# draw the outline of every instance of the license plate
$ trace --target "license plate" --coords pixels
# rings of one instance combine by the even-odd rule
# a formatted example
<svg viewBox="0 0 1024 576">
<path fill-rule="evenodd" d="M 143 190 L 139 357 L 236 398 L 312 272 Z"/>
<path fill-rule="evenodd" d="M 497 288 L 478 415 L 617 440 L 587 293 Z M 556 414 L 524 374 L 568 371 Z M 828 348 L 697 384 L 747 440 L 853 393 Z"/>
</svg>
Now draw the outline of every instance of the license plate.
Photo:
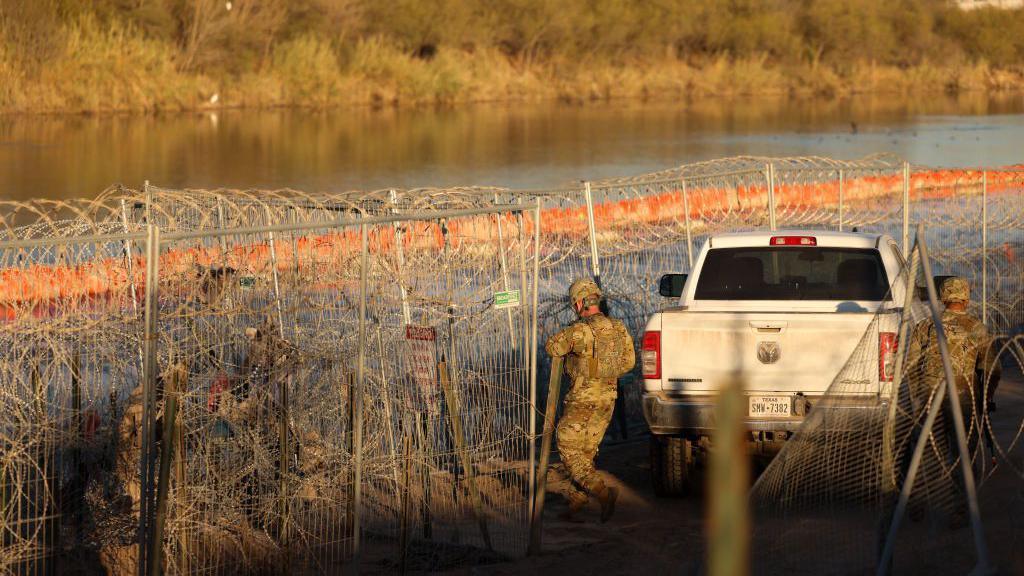
<svg viewBox="0 0 1024 576">
<path fill-rule="evenodd" d="M 750 396 L 748 400 L 749 414 L 750 417 L 784 418 L 791 415 L 791 396 Z"/>
</svg>

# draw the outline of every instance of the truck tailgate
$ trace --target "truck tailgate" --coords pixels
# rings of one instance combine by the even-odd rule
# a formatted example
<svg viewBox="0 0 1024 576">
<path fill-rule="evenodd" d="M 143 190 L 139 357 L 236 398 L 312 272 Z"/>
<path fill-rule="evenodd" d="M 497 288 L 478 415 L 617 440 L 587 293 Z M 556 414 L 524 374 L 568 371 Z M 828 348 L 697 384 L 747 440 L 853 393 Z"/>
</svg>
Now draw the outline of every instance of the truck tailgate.
<svg viewBox="0 0 1024 576">
<path fill-rule="evenodd" d="M 874 315 L 870 313 L 752 313 L 678 311 L 664 313 L 662 317 L 661 340 L 663 349 L 679 351 L 662 357 L 661 390 L 672 393 L 697 393 L 718 392 L 726 383 L 739 375 L 749 391 L 787 392 L 817 395 L 826 391 L 861 340 Z M 868 337 L 869 357 L 877 357 L 878 337 Z M 877 374 L 865 387 L 865 393 L 877 393 Z"/>
</svg>

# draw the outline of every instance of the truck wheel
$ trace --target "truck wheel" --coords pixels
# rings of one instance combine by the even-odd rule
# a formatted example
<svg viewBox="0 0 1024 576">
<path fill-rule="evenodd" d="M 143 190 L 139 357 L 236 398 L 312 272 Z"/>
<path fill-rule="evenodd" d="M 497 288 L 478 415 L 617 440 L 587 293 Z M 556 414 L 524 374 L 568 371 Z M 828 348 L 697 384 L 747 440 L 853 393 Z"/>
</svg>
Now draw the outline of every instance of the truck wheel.
<svg viewBox="0 0 1024 576">
<path fill-rule="evenodd" d="M 652 435 L 650 447 L 652 481 L 655 492 L 658 496 L 684 496 L 689 493 L 694 460 L 691 442 L 684 438 Z"/>
</svg>

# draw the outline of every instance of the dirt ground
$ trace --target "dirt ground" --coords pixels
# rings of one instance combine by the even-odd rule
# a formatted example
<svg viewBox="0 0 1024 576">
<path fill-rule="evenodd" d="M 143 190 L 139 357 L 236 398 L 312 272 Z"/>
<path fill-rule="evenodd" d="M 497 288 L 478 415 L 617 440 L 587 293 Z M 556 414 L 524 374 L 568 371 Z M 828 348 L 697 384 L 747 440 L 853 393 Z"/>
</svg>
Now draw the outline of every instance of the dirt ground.
<svg viewBox="0 0 1024 576">
<path fill-rule="evenodd" d="M 509 562 L 461 568 L 446 574 L 556 574 L 560 576 L 603 574 L 661 574 L 686 575 L 702 573 L 704 549 L 704 496 L 698 493 L 684 498 L 659 498 L 654 494 L 649 475 L 647 434 L 640 428 L 626 441 L 605 441 L 598 457 L 598 465 L 609 483 L 620 488 L 620 497 L 614 517 L 606 524 L 599 523 L 597 503 L 593 503 L 578 523 L 565 522 L 557 516 L 566 509 L 565 501 L 558 494 L 549 495 L 544 516 L 544 541 L 542 554 Z M 987 543 L 998 575 L 1024 575 L 1024 480 L 1006 466 L 1001 466 L 982 483 L 979 493 Z M 998 411 L 992 415 L 995 429 L 1002 445 L 1007 448 L 1020 429 L 1024 415 L 1024 380 L 1019 373 L 1005 377 L 997 396 Z M 1023 451 L 1018 444 L 1009 454 L 1020 469 Z M 549 491 L 558 492 L 561 480 L 549 483 Z M 960 530 L 966 542 L 971 540 L 970 527 Z"/>
</svg>

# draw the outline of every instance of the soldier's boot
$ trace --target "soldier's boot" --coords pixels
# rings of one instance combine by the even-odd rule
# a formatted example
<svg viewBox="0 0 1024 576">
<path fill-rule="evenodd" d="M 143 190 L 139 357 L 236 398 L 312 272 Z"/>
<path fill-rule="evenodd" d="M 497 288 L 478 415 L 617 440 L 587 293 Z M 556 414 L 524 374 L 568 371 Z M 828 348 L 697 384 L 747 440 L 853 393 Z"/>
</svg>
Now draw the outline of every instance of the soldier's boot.
<svg viewBox="0 0 1024 576">
<path fill-rule="evenodd" d="M 615 509 L 615 505 L 619 492 L 617 488 L 605 486 L 603 491 L 597 495 L 601 506 L 601 514 L 600 518 L 602 523 L 607 522 L 612 516 Z"/>
<path fill-rule="evenodd" d="M 576 515 L 586 507 L 588 501 L 584 498 L 570 498 L 568 508 L 559 514 L 559 519 L 564 521 L 578 523 L 583 521 L 576 516 Z"/>
</svg>

